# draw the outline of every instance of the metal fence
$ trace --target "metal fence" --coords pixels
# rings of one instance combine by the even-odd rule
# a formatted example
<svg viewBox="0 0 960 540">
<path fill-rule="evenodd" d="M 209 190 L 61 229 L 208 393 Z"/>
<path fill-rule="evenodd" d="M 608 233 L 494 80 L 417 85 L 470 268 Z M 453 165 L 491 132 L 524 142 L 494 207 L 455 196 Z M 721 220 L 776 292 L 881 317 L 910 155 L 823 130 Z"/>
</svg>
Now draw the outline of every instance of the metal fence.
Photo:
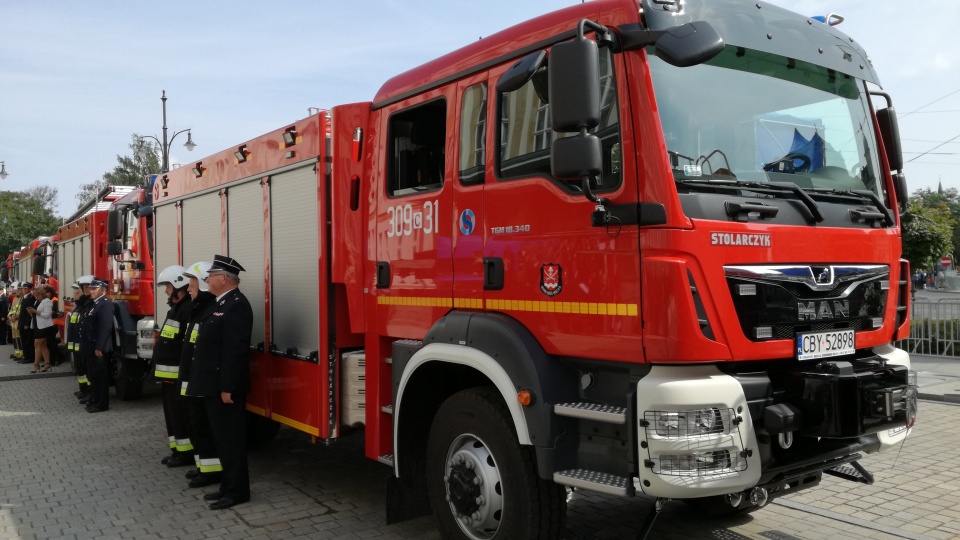
<svg viewBox="0 0 960 540">
<path fill-rule="evenodd" d="M 954 357 L 960 357 L 960 300 L 948 299 L 940 301 L 917 300 L 912 304 L 911 323 L 911 332 L 908 338 L 897 343 L 899 347 L 910 353 L 939 356 Z"/>
</svg>

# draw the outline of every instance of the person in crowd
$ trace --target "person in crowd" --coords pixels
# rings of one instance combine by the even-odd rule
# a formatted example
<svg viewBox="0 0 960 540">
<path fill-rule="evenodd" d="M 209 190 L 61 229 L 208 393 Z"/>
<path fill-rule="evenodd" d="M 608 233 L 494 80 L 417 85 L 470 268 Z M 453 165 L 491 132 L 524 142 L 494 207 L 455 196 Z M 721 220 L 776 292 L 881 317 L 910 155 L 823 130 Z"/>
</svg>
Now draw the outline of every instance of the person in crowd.
<svg viewBox="0 0 960 540">
<path fill-rule="evenodd" d="M 189 279 L 188 291 L 192 299 L 190 318 L 184 333 L 184 341 L 180 358 L 178 378 L 181 398 L 186 402 L 189 415 L 190 433 L 195 452 L 196 468 L 188 472 L 189 487 L 196 488 L 221 483 L 223 469 L 213 437 L 203 399 L 191 395 L 189 384 L 191 373 L 194 347 L 200 323 L 214 312 L 217 306 L 214 295 L 209 292 L 206 282 L 207 273 L 211 266 L 210 262 L 203 261 L 187 266 L 183 275 Z"/>
<path fill-rule="evenodd" d="M 25 364 L 34 362 L 35 356 L 34 333 L 34 318 L 31 313 L 31 309 L 35 309 L 38 303 L 32 293 L 33 285 L 29 282 L 20 282 L 21 296 L 20 309 L 18 317 L 18 324 L 21 340 L 21 344 L 23 355 L 19 362 Z"/>
<path fill-rule="evenodd" d="M 7 319 L 10 307 L 10 303 L 6 289 L 6 283 L 0 283 L 0 345 L 6 345 L 8 340 L 7 338 L 8 334 L 8 324 Z"/>
<path fill-rule="evenodd" d="M 187 466 L 194 462 L 193 456 L 194 450 L 189 434 L 189 421 L 185 401 L 180 398 L 178 380 L 179 364 L 184 338 L 184 331 L 188 325 L 191 306 L 191 300 L 187 291 L 188 279 L 183 275 L 184 267 L 177 265 L 164 268 L 157 277 L 157 287 L 163 287 L 168 298 L 167 303 L 170 307 L 163 322 L 153 350 L 154 376 L 160 384 L 164 417 L 171 451 L 171 455 L 160 461 L 170 467 Z"/>
<path fill-rule="evenodd" d="M 211 500 L 210 509 L 225 509 L 249 501 L 250 497 L 246 431 L 246 395 L 249 389 L 249 348 L 253 322 L 251 305 L 239 289 L 241 265 L 231 257 L 216 255 L 208 272 L 206 282 L 210 293 L 216 296 L 216 307 L 213 313 L 200 322 L 194 347 L 191 374 L 188 386 L 188 394 L 203 398 L 223 470 L 219 491 L 204 495 L 205 500 Z"/>
<path fill-rule="evenodd" d="M 33 291 L 33 295 L 37 302 L 36 307 L 28 308 L 28 312 L 34 317 L 34 344 L 35 356 L 31 373 L 44 372 L 51 370 L 50 353 L 47 346 L 49 333 L 58 331 L 53 322 L 52 288 L 42 284 Z"/>
<path fill-rule="evenodd" d="M 92 414 L 109 410 L 109 391 L 111 358 L 113 353 L 114 309 L 113 302 L 106 297 L 107 282 L 95 277 L 88 287 L 91 298 L 81 323 L 80 353 L 86 363 L 90 385 L 90 396 L 86 403 L 86 410 Z"/>
<path fill-rule="evenodd" d="M 13 282 L 11 285 L 13 296 L 8 314 L 8 323 L 10 326 L 11 336 L 15 351 L 11 354 L 11 358 L 18 362 L 23 358 L 22 342 L 19 330 L 19 316 L 22 298 L 22 291 L 18 282 Z"/>
</svg>

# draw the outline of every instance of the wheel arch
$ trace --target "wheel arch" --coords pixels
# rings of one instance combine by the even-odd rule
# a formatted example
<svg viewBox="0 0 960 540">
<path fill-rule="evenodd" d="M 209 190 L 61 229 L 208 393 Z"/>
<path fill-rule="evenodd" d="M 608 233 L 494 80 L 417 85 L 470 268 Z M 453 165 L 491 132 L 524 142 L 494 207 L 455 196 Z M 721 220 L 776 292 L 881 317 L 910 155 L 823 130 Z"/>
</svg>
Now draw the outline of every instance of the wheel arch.
<svg viewBox="0 0 960 540">
<path fill-rule="evenodd" d="M 489 386 L 496 388 L 508 409 L 520 444 L 551 448 L 559 436 L 552 412 L 552 405 L 562 400 L 577 399 L 576 371 L 548 355 L 529 331 L 515 319 L 499 313 L 458 312 L 454 311 L 438 321 L 423 340 L 423 346 L 407 359 L 394 358 L 394 464 L 396 475 L 417 473 L 416 469 L 402 466 L 401 451 L 415 450 L 409 455 L 423 455 L 417 449 L 424 449 L 433 418 L 442 403 L 453 394 L 472 387 Z M 524 389 L 531 393 L 533 400 L 529 406 L 521 406 L 516 397 L 517 392 Z"/>
</svg>

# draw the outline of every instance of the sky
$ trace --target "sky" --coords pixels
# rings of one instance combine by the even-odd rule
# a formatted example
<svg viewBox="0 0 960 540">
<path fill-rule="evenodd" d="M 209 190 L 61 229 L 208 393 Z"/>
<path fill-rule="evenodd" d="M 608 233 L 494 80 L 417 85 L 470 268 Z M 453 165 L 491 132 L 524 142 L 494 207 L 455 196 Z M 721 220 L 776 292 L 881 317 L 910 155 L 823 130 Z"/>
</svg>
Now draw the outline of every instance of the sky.
<svg viewBox="0 0 960 540">
<path fill-rule="evenodd" d="M 526 19 L 580 2 L 576 0 L 383 0 L 324 1 L 288 0 L 284 2 L 169 0 L 150 2 L 143 0 L 0 0 L 0 158 L 10 176 L 0 183 L 0 190 L 22 190 L 45 184 L 59 189 L 59 215 L 68 216 L 76 209 L 78 185 L 97 180 L 117 164 L 117 155 L 129 155 L 132 133 L 162 137 L 162 92 L 166 91 L 169 135 L 190 128 L 197 147 L 192 153 L 185 150 L 186 132 L 171 142 L 171 163 L 189 163 L 307 116 L 310 107 L 329 108 L 337 104 L 372 100 L 380 85 L 390 77 Z M 901 2 L 866 0 L 773 0 L 775 4 L 809 16 L 835 12 L 846 18 L 839 28 L 866 48 L 885 90 L 892 95 L 899 116 L 909 190 L 960 187 L 960 49 L 953 34 L 960 26 L 960 1 L 933 0 L 907 5 Z"/>
</svg>

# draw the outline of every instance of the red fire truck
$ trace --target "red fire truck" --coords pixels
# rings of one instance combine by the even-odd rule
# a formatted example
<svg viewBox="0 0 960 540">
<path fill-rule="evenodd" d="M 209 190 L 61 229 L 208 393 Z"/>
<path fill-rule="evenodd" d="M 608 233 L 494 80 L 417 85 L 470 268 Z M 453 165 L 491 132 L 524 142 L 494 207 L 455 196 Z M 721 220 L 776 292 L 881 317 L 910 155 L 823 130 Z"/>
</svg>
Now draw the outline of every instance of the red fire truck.
<svg viewBox="0 0 960 540">
<path fill-rule="evenodd" d="M 909 331 L 908 263 L 901 259 L 899 212 L 907 196 L 894 111 L 861 47 L 831 25 L 763 3 L 729 0 L 598 0 L 557 11 L 493 35 L 387 81 L 371 102 L 339 105 L 161 176 L 153 185 L 156 269 L 229 255 L 246 267 L 240 287 L 254 305 L 250 414 L 331 440 L 352 426 L 364 425 L 367 456 L 392 466 L 387 505 L 388 521 L 433 510 L 445 538 L 556 538 L 562 525 L 567 486 L 626 496 L 640 493 L 699 505 L 748 512 L 781 495 L 816 486 L 824 473 L 869 483 L 873 478 L 859 463 L 863 455 L 899 446 L 916 419 L 916 392 L 908 354 L 892 345 Z"/>
<path fill-rule="evenodd" d="M 71 284 L 82 275 L 94 275 L 111 281 L 110 295 L 117 307 L 116 319 L 117 341 L 121 344 L 120 354 L 113 355 L 117 364 L 113 369 L 113 382 L 118 398 L 125 400 L 135 399 L 141 395 L 143 382 L 147 373 L 147 361 L 138 356 L 136 342 L 136 317 L 142 316 L 139 302 L 128 294 L 126 289 L 120 285 L 119 265 L 110 257 L 109 215 L 112 207 L 130 199 L 139 191 L 130 186 L 107 186 L 70 216 L 58 231 L 55 253 L 59 275 L 59 294 L 65 315 L 73 310 Z M 149 298 L 149 306 L 152 302 L 152 290 L 147 293 L 138 290 L 133 292 Z M 148 271 L 152 274 L 152 266 Z"/>
</svg>

